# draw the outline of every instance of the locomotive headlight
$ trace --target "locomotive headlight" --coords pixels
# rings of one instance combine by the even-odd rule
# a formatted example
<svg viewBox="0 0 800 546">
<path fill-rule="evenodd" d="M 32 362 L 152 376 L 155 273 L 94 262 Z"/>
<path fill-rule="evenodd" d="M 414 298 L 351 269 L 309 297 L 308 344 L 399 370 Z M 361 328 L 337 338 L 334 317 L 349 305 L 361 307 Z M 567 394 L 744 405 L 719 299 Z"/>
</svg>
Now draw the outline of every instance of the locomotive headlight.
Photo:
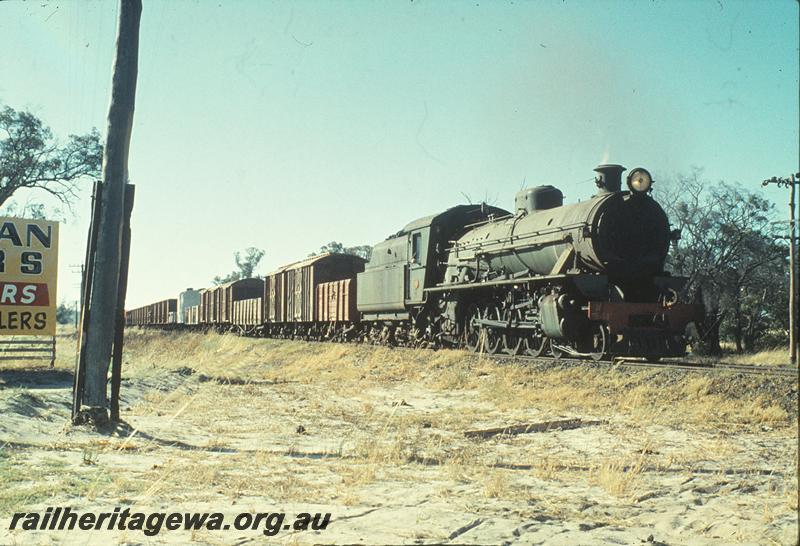
<svg viewBox="0 0 800 546">
<path fill-rule="evenodd" d="M 630 172 L 627 178 L 627 183 L 628 187 L 632 192 L 641 193 L 646 193 L 652 188 L 652 178 L 649 172 L 643 168 L 636 168 Z"/>
</svg>

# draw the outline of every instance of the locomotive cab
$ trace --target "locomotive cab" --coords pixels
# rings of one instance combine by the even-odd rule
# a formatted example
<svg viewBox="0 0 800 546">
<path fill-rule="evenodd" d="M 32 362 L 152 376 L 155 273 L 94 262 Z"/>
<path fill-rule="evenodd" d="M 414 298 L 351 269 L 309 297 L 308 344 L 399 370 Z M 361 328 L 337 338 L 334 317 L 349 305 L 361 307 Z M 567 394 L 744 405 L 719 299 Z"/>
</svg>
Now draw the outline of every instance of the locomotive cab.
<svg viewBox="0 0 800 546">
<path fill-rule="evenodd" d="M 459 205 L 441 213 L 421 218 L 408 224 L 398 232 L 375 246 L 370 261 L 366 264 L 365 271 L 358 276 L 358 309 L 366 320 L 405 320 L 410 318 L 412 309 L 424 304 L 426 300 L 426 289 L 442 282 L 447 260 L 447 251 L 452 241 L 462 236 L 472 224 L 485 222 L 492 218 L 507 217 L 511 214 L 501 208 L 483 205 Z"/>
</svg>

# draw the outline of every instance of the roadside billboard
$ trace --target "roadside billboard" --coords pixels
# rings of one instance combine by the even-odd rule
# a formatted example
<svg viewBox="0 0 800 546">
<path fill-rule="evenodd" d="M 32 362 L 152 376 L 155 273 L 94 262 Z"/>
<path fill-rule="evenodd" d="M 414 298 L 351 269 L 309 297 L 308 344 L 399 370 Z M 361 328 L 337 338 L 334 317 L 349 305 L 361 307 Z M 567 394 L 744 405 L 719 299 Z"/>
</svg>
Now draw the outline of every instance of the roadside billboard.
<svg viewBox="0 0 800 546">
<path fill-rule="evenodd" d="M 56 323 L 58 252 L 58 222 L 7 217 L 0 217 L 0 335 L 55 335 Z"/>
</svg>

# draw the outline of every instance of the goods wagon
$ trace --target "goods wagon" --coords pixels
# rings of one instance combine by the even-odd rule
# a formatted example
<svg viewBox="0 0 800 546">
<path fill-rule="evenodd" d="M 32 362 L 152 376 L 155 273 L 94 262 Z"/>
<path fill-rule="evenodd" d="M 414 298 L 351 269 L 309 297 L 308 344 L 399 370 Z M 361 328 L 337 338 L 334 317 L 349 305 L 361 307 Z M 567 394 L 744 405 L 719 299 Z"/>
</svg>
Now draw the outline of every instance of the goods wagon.
<svg viewBox="0 0 800 546">
<path fill-rule="evenodd" d="M 148 325 L 167 324 L 174 323 L 176 319 L 177 299 L 167 299 L 135 309 L 126 312 L 126 325 Z"/>
<path fill-rule="evenodd" d="M 243 299 L 233 302 L 232 311 L 232 323 L 238 326 L 257 326 L 263 324 L 263 297 Z"/>
<path fill-rule="evenodd" d="M 233 323 L 233 303 L 238 301 L 262 297 L 264 290 L 264 279 L 252 278 L 236 280 L 221 286 L 220 295 L 220 311 L 219 309 L 220 322 L 224 324 Z"/>
<path fill-rule="evenodd" d="M 358 312 L 356 306 L 356 279 L 352 278 L 324 283 L 320 283 L 317 287 L 317 303 L 316 320 L 319 322 L 349 322 L 358 320 Z"/>
<path fill-rule="evenodd" d="M 245 299 L 256 298 L 262 296 L 264 289 L 264 283 L 262 279 L 249 278 L 234 281 L 201 291 L 199 312 L 201 323 L 224 325 L 232 323 L 233 303 Z"/>
<path fill-rule="evenodd" d="M 185 324 L 192 325 L 199 324 L 199 305 L 192 305 L 194 306 L 187 307 L 185 311 Z"/>
<path fill-rule="evenodd" d="M 179 294 L 177 302 L 177 323 L 188 323 L 186 314 L 189 307 L 198 305 L 200 301 L 200 291 L 189 288 Z"/>
<path fill-rule="evenodd" d="M 265 289 L 263 298 L 264 302 L 266 320 L 271 323 L 283 323 L 286 319 L 286 315 L 284 303 L 284 278 L 283 273 L 288 266 L 284 266 L 266 276 L 265 281 Z"/>
<path fill-rule="evenodd" d="M 210 305 L 212 289 L 200 289 L 200 300 L 198 303 L 198 324 L 208 324 L 210 321 L 210 311 L 211 303 Z"/>
<path fill-rule="evenodd" d="M 216 286 L 214 287 L 210 287 L 201 291 L 201 296 L 199 306 L 199 320 L 201 324 L 215 324 L 220 323 L 218 311 L 219 307 L 218 303 L 220 286 Z"/>
<path fill-rule="evenodd" d="M 175 299 L 167 299 L 152 305 L 154 306 L 153 315 L 156 324 L 167 324 L 176 322 L 177 300 Z"/>
<path fill-rule="evenodd" d="M 360 257 L 347 254 L 327 253 L 288 265 L 268 275 L 264 286 L 265 314 L 269 323 L 294 328 L 297 324 L 311 325 L 318 320 L 318 288 L 321 283 L 351 279 L 364 269 L 365 260 Z"/>
</svg>

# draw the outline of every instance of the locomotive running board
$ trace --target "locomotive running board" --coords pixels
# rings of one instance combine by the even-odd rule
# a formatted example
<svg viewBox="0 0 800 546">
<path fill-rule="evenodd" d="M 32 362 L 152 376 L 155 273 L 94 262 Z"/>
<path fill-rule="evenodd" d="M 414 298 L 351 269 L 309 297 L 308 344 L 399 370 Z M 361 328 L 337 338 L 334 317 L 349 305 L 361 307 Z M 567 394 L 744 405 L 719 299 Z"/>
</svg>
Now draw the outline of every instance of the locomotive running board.
<svg viewBox="0 0 800 546">
<path fill-rule="evenodd" d="M 455 284 L 439 285 L 435 287 L 424 289 L 424 292 L 429 293 L 471 289 L 521 284 L 529 282 L 542 282 L 567 278 L 569 276 L 562 274 L 557 275 L 551 275 L 532 277 L 526 277 L 514 279 L 507 279 L 475 283 L 461 284 Z"/>
</svg>

